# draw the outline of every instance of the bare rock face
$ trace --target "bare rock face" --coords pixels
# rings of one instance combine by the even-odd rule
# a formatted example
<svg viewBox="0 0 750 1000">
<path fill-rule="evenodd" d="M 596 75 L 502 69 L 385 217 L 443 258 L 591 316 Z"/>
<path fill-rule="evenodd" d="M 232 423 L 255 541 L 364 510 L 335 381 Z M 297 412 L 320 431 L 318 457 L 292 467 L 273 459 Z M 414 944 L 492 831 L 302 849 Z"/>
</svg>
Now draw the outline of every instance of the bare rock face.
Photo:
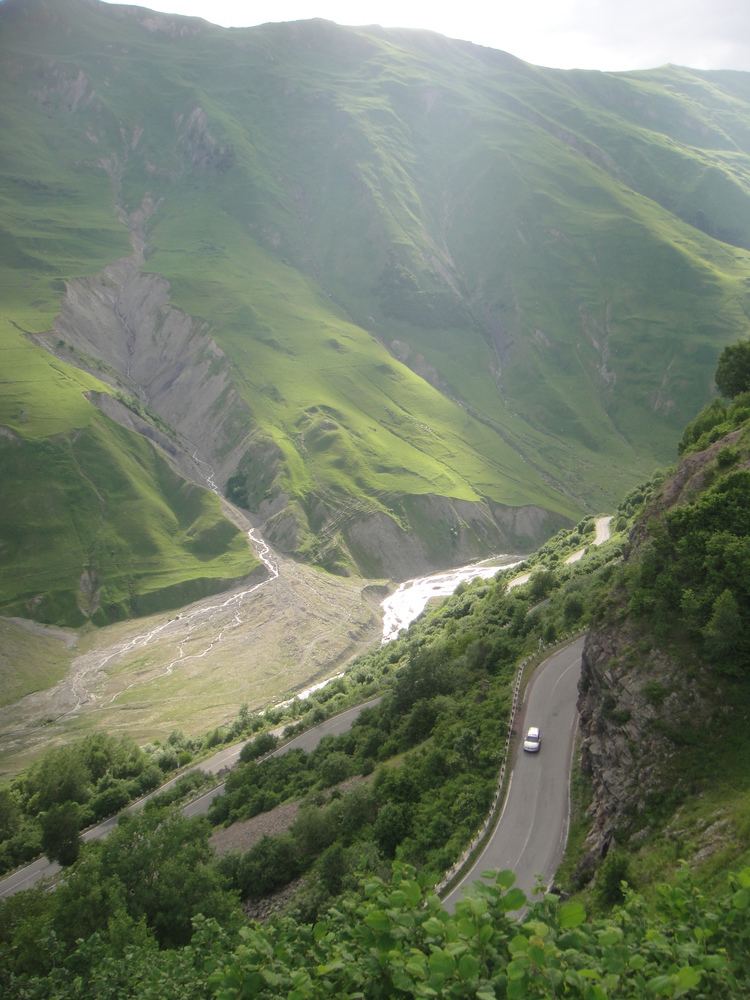
<svg viewBox="0 0 750 1000">
<path fill-rule="evenodd" d="M 578 705 L 582 738 L 582 769 L 591 781 L 593 795 L 589 813 L 591 824 L 578 874 L 582 883 L 589 878 L 612 845 L 627 843 L 634 847 L 648 821 L 649 812 L 682 785 L 680 762 L 685 747 L 707 737 L 722 710 L 722 694 L 715 678 L 711 684 L 690 663 L 680 662 L 659 649 L 647 647 L 631 626 L 590 631 L 584 647 Z"/>
<path fill-rule="evenodd" d="M 590 631 L 584 647 L 578 705 L 582 738 L 582 767 L 592 784 L 593 798 L 590 810 L 591 825 L 586 844 L 587 852 L 581 875 L 594 869 L 599 859 L 605 856 L 613 841 L 622 839 L 629 824 L 644 811 L 651 797 L 658 793 L 661 782 L 660 775 L 676 750 L 675 745 L 660 732 L 654 694 L 658 690 L 666 693 L 674 675 L 673 665 L 653 651 L 639 653 L 636 638 L 626 631 Z"/>
<path fill-rule="evenodd" d="M 363 564 L 369 566 L 369 575 L 390 577 L 400 580 L 448 566 L 458 566 L 484 556 L 490 551 L 497 553 L 521 553 L 530 551 L 561 526 L 564 521 L 535 506 L 512 508 L 493 503 L 471 502 L 433 495 L 409 497 L 403 503 L 405 510 L 397 519 L 379 511 L 359 517 L 344 528 L 344 536 L 349 547 Z M 429 532 L 420 529 L 420 525 L 429 525 Z"/>
<path fill-rule="evenodd" d="M 74 352 L 72 360 L 106 377 L 134 395 L 171 427 L 179 430 L 182 446 L 197 456 L 210 455 L 216 472 L 223 479 L 235 469 L 251 422 L 249 411 L 232 384 L 229 361 L 211 335 L 206 324 L 169 304 L 169 283 L 161 277 L 141 271 L 137 252 L 105 268 L 100 274 L 70 281 L 53 330 L 44 340 L 46 346 Z"/>
</svg>

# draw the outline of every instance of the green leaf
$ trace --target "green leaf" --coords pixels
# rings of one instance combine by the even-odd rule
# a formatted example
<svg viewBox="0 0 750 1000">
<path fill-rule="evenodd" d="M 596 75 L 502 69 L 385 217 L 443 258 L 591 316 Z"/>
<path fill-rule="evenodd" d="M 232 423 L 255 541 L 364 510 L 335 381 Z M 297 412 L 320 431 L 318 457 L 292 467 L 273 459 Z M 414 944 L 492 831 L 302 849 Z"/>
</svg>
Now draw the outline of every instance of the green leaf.
<svg viewBox="0 0 750 1000">
<path fill-rule="evenodd" d="M 517 980 L 510 980 L 507 985 L 506 993 L 508 1000 L 526 1000 L 527 996 L 527 984 L 524 979 L 519 979 Z"/>
<path fill-rule="evenodd" d="M 519 980 L 525 977 L 529 964 L 528 960 L 524 957 L 514 958 L 508 965 L 506 971 L 509 980 Z"/>
<path fill-rule="evenodd" d="M 509 950 L 512 955 L 525 953 L 528 949 L 529 941 L 523 934 L 516 934 L 509 943 Z"/>
<path fill-rule="evenodd" d="M 487 872 L 483 873 L 483 877 L 493 878 L 494 876 L 497 885 L 504 889 L 510 889 L 514 884 L 516 880 L 515 872 L 505 869 L 496 873 L 492 872 Z"/>
<path fill-rule="evenodd" d="M 417 907 L 421 901 L 422 895 L 420 887 L 416 881 L 404 881 L 400 887 L 404 894 L 408 905 L 413 908 Z"/>
<path fill-rule="evenodd" d="M 559 924 L 561 929 L 572 929 L 582 924 L 586 918 L 586 912 L 584 906 L 579 901 L 569 901 L 564 903 L 559 907 L 558 914 Z"/>
<path fill-rule="evenodd" d="M 725 969 L 727 964 L 727 959 L 725 955 L 713 954 L 703 957 L 702 964 L 705 969 L 712 971 L 719 971 Z"/>
<path fill-rule="evenodd" d="M 316 969 L 316 974 L 320 976 L 325 976 L 333 972 L 344 968 L 344 964 L 340 960 L 336 960 L 329 963 L 317 966 Z"/>
<path fill-rule="evenodd" d="M 412 976 L 418 979 L 425 979 L 427 974 L 426 969 L 426 957 L 420 953 L 411 955 L 405 963 L 405 967 Z"/>
<path fill-rule="evenodd" d="M 621 942 L 623 938 L 623 931 L 618 927 L 614 926 L 610 926 L 598 932 L 598 938 L 601 945 L 606 948 L 610 948 Z"/>
<path fill-rule="evenodd" d="M 657 995 L 670 996 L 674 996 L 674 983 L 672 975 L 659 975 L 649 980 L 647 984 L 647 988 L 649 992 Z"/>
<path fill-rule="evenodd" d="M 444 923 L 435 917 L 430 917 L 423 923 L 422 927 L 425 933 L 431 936 L 442 936 L 444 929 Z"/>
<path fill-rule="evenodd" d="M 480 942 L 484 944 L 488 943 L 493 936 L 494 930 L 491 924 L 488 923 L 481 926 L 479 932 L 479 936 Z"/>
<path fill-rule="evenodd" d="M 551 985 L 555 988 L 561 984 L 563 980 L 563 974 L 560 970 L 553 967 L 548 967 L 544 969 L 544 975 Z"/>
<path fill-rule="evenodd" d="M 452 976 L 455 970 L 455 960 L 448 953 L 441 949 L 437 949 L 429 956 L 429 966 L 431 974 L 441 976 L 445 978 Z"/>
<path fill-rule="evenodd" d="M 674 996 L 677 997 L 681 996 L 699 985 L 703 974 L 701 969 L 690 966 L 685 966 L 678 970 L 674 977 L 675 987 Z"/>
<path fill-rule="evenodd" d="M 391 966 L 391 978 L 394 986 L 399 990 L 408 994 L 413 992 L 414 982 L 411 976 L 408 975 L 404 969 Z"/>
<path fill-rule="evenodd" d="M 480 969 L 480 961 L 473 955 L 467 952 L 459 959 L 458 966 L 458 972 L 461 979 L 466 980 L 474 979 L 478 976 Z"/>
<path fill-rule="evenodd" d="M 750 868 L 744 868 L 738 872 L 736 876 L 738 881 L 741 888 L 750 889 Z"/>
<path fill-rule="evenodd" d="M 527 898 L 524 892 L 518 888 L 512 888 L 502 898 L 502 906 L 505 911 L 511 911 L 520 909 L 527 903 Z"/>
<path fill-rule="evenodd" d="M 391 924 L 388 915 L 382 910 L 375 909 L 368 912 L 364 919 L 365 924 L 374 930 L 380 933 L 389 932 Z"/>
<path fill-rule="evenodd" d="M 549 929 L 548 925 L 541 921 L 537 920 L 528 920 L 523 925 L 525 930 L 528 930 L 535 935 L 541 938 L 546 938 L 549 934 Z"/>
<path fill-rule="evenodd" d="M 733 894 L 732 899 L 733 906 L 737 909 L 744 910 L 750 906 L 750 889 L 743 888 L 738 890 Z"/>
<path fill-rule="evenodd" d="M 546 954 L 542 942 L 538 939 L 535 940 L 539 943 L 531 942 L 528 954 L 529 957 L 538 967 L 544 964 L 546 958 Z"/>
<path fill-rule="evenodd" d="M 472 937 L 477 929 L 474 922 L 467 918 L 463 917 L 458 919 L 457 924 L 457 928 L 460 935 L 464 939 Z"/>
</svg>

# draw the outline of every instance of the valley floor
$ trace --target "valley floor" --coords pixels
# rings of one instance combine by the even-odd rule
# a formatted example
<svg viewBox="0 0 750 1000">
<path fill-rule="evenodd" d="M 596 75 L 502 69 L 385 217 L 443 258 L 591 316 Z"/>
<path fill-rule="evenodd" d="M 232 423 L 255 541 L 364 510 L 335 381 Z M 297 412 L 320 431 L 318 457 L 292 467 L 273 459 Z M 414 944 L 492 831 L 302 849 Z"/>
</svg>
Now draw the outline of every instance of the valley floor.
<svg viewBox="0 0 750 1000">
<path fill-rule="evenodd" d="M 0 774 L 16 774 L 41 750 L 96 728 L 115 734 L 124 732 L 140 742 L 165 737 L 174 729 L 204 733 L 233 717 L 242 702 L 255 709 L 275 703 L 338 669 L 359 652 L 377 642 L 381 632 L 378 596 L 368 590 L 367 580 L 336 577 L 288 560 L 280 560 L 278 575 L 257 586 L 207 598 L 181 610 L 78 633 L 66 629 L 64 646 L 69 665 L 61 681 L 0 708 Z M 25 627 L 9 620 L 2 622 L 10 631 Z M 27 645 L 27 655 L 34 657 L 34 645 Z"/>
</svg>

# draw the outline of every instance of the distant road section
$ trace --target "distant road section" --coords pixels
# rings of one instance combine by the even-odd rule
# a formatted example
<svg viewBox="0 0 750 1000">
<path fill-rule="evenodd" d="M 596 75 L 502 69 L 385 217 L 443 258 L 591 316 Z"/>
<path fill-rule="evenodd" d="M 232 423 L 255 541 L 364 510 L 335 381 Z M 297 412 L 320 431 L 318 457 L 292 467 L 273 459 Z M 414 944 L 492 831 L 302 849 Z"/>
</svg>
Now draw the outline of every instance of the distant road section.
<svg viewBox="0 0 750 1000">
<path fill-rule="evenodd" d="M 293 749 L 313 750 L 326 735 L 338 735 L 349 730 L 362 711 L 377 704 L 381 699 L 377 697 L 341 713 L 304 732 L 268 755 L 279 756 Z M 217 775 L 235 765 L 239 759 L 244 742 L 220 750 L 212 756 L 167 782 L 153 792 L 128 806 L 122 813 L 140 810 L 150 798 L 170 789 L 184 774 L 199 770 Z M 42 857 L 0 881 L 0 898 L 8 897 L 20 891 L 33 887 L 38 881 L 55 877 L 61 870 L 60 865 Z M 223 783 L 183 807 L 183 814 L 189 817 L 205 814 L 213 800 L 225 790 Z M 82 833 L 82 840 L 86 842 L 104 838 L 118 823 L 121 813 L 105 820 Z"/>
<path fill-rule="evenodd" d="M 597 518 L 595 522 L 595 534 L 594 545 L 600 545 L 609 540 L 611 533 L 611 523 L 614 518 L 610 515 Z"/>
<path fill-rule="evenodd" d="M 510 869 L 515 872 L 518 886 L 531 896 L 538 878 L 546 888 L 551 882 L 562 858 L 567 838 L 569 819 L 569 789 L 572 757 L 577 720 L 577 692 L 584 638 L 581 637 L 543 662 L 534 673 L 515 726 L 517 734 L 514 762 L 506 799 L 499 821 L 489 841 L 473 866 L 458 885 L 443 901 L 450 911 L 487 869 Z M 529 726 L 541 727 L 542 745 L 538 753 L 527 753 L 522 750 L 523 734 Z"/>
<path fill-rule="evenodd" d="M 268 756 L 281 756 L 296 748 L 310 752 L 315 749 L 323 738 L 330 735 L 339 735 L 349 730 L 360 713 L 365 709 L 376 705 L 381 699 L 377 697 L 331 718 L 294 738 L 289 742 L 271 752 Z M 183 814 L 188 817 L 205 815 L 214 799 L 223 794 L 225 787 L 224 782 L 183 807 Z M 238 749 L 233 764 L 239 757 Z"/>
</svg>

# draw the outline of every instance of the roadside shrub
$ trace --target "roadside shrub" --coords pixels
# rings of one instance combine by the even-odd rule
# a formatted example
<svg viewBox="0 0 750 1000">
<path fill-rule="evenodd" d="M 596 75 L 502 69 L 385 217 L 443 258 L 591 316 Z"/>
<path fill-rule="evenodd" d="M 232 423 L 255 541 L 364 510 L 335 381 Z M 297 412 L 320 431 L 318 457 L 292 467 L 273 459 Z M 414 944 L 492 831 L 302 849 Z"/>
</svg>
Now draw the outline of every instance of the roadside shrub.
<svg viewBox="0 0 750 1000">
<path fill-rule="evenodd" d="M 240 753 L 240 760 L 244 762 L 252 761 L 269 753 L 278 745 L 278 738 L 268 731 L 259 735 L 244 745 Z"/>
</svg>

